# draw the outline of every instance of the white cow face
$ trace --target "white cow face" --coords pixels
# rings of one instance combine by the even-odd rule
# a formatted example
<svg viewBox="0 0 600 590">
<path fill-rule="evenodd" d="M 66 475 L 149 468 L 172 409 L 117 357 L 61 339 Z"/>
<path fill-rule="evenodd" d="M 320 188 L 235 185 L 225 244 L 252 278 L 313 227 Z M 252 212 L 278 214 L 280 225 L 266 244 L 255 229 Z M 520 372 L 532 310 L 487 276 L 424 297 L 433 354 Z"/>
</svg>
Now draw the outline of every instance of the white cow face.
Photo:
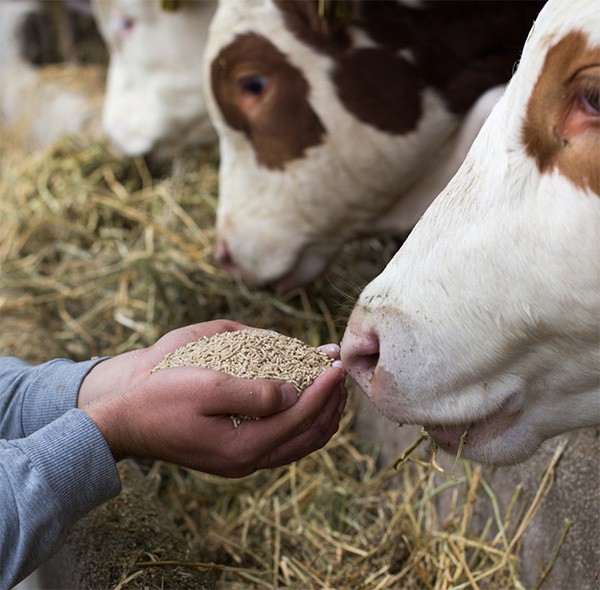
<svg viewBox="0 0 600 590">
<path fill-rule="evenodd" d="M 362 235 L 406 234 L 458 167 L 454 159 L 460 121 L 485 89 L 506 81 L 516 55 L 503 64 L 501 59 L 466 72 L 463 65 L 481 59 L 460 57 L 448 50 L 459 36 L 467 53 L 486 47 L 486 55 L 493 55 L 483 18 L 464 19 L 465 3 L 435 3 L 423 10 L 393 2 L 355 2 L 344 5 L 355 13 L 340 17 L 318 13 L 319 2 L 248 1 L 222 0 L 211 24 L 205 67 L 208 106 L 220 140 L 221 163 L 218 218 L 219 258 L 225 269 L 253 284 L 273 284 L 281 291 L 313 280 L 346 241 Z M 495 24 L 495 47 L 498 27 L 519 33 L 519 25 L 507 18 L 503 25 Z M 434 41 L 442 28 L 447 36 L 443 45 Z M 472 3 L 479 10 L 489 10 L 484 3 Z M 486 70 L 486 81 L 478 80 L 478 72 Z M 527 33 L 522 29 L 519 47 Z"/>
<path fill-rule="evenodd" d="M 94 0 L 94 10 L 100 28 L 109 48 L 110 60 L 103 118 L 105 131 L 118 148 L 128 155 L 152 153 L 156 156 L 169 156 L 174 148 L 192 144 L 209 144 L 216 141 L 216 136 L 207 116 L 203 91 L 202 61 L 209 23 L 216 8 L 216 2 L 182 0 L 175 11 L 161 11 L 159 0 Z"/>
<path fill-rule="evenodd" d="M 480 461 L 499 464 L 524 460 L 545 439 L 573 429 L 598 424 L 600 418 L 600 13 L 592 0 L 551 0 L 535 23 L 516 74 L 476 140 L 459 172 L 429 209 L 390 264 L 362 293 L 343 338 L 342 357 L 356 381 L 382 412 L 395 422 L 422 424 L 441 447 L 455 453 L 461 436 L 467 430 L 464 456 Z"/>
</svg>

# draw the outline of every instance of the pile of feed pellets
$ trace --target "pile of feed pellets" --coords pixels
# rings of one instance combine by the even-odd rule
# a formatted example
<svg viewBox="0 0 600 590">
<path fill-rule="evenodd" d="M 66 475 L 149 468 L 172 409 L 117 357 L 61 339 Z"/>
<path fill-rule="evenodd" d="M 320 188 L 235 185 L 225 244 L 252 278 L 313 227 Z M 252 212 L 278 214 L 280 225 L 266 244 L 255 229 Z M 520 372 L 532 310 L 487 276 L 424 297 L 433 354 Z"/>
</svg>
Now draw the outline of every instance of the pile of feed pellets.
<svg viewBox="0 0 600 590">
<path fill-rule="evenodd" d="M 325 353 L 295 338 L 288 337 L 273 331 L 247 329 L 220 333 L 192 342 L 167 355 L 151 372 L 167 368 L 185 366 L 196 366 L 229 374 L 240 378 L 255 379 L 261 378 L 283 380 L 294 385 L 299 395 L 334 361 Z M 250 419 L 246 416 L 231 416 L 236 428 L 243 419 Z"/>
</svg>

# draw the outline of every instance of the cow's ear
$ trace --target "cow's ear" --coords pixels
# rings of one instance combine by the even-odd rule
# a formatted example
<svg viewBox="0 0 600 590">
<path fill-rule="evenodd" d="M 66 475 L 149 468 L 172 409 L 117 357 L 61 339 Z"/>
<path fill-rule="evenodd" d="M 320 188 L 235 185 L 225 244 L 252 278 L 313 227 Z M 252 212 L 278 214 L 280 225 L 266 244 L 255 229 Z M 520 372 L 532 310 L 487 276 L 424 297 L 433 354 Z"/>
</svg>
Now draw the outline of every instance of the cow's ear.
<svg viewBox="0 0 600 590">
<path fill-rule="evenodd" d="M 356 17 L 357 3 L 352 0 L 306 0 L 299 2 L 292 2 L 288 0 L 274 0 L 283 14 L 287 27 L 301 40 L 320 51 L 329 52 L 347 48 L 350 44 L 350 39 L 347 30 L 349 25 Z"/>
</svg>

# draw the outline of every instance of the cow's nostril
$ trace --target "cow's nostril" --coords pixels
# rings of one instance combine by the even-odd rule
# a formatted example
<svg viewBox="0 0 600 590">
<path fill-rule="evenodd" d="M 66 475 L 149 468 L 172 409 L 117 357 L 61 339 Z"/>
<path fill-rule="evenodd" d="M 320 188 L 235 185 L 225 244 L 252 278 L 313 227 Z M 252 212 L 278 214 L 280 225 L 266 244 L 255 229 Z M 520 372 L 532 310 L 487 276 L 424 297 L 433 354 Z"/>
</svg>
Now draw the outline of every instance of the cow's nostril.
<svg viewBox="0 0 600 590">
<path fill-rule="evenodd" d="M 354 357 L 353 363 L 355 372 L 362 377 L 362 380 L 365 380 L 370 383 L 372 381 L 374 372 L 379 360 L 379 353 L 373 353 L 371 354 L 366 354 Z"/>
<path fill-rule="evenodd" d="M 231 274 L 233 274 L 236 269 L 235 265 L 231 256 L 227 243 L 223 238 L 217 242 L 216 257 L 217 261 L 220 266 L 225 270 Z"/>
<path fill-rule="evenodd" d="M 342 360 L 347 367 L 351 375 L 367 395 L 370 395 L 370 388 L 377 365 L 379 361 L 379 339 L 375 333 L 371 332 L 367 334 L 346 334 L 342 343 Z"/>
</svg>

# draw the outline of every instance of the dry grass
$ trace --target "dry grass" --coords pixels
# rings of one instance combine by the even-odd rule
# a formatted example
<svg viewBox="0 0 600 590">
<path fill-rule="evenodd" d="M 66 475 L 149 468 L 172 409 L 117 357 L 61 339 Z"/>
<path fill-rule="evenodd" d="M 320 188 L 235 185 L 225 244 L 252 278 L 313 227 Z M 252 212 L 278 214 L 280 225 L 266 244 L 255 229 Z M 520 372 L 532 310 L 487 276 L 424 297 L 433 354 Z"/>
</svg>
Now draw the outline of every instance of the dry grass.
<svg viewBox="0 0 600 590">
<path fill-rule="evenodd" d="M 390 253 L 378 244 L 352 247 L 345 258 L 314 290 L 298 289 L 279 298 L 266 291 L 250 291 L 235 283 L 214 265 L 213 252 L 217 173 L 214 153 L 193 153 L 180 157 L 173 173 L 168 179 L 154 180 L 142 160 L 127 162 L 119 159 L 100 143 L 80 148 L 67 139 L 46 152 L 28 156 L 2 149 L 0 192 L 0 245 L 1 285 L 0 313 L 12 315 L 37 309 L 45 311 L 55 339 L 69 356 L 78 359 L 105 353 L 115 353 L 149 343 L 167 330 L 189 323 L 225 316 L 260 328 L 272 328 L 314 345 L 326 340 L 337 340 L 352 300 L 366 279 L 358 275 L 346 278 L 342 289 L 335 277 L 344 274 L 344 265 L 356 247 L 362 248 L 374 262 L 373 269 L 379 268 Z M 354 285 L 349 293 L 344 291 L 346 284 Z M 21 351 L 25 357 L 37 351 Z"/>
<path fill-rule="evenodd" d="M 39 362 L 58 355 L 78 360 L 147 345 L 164 332 L 187 323 L 226 317 L 293 336 L 313 345 L 338 341 L 355 294 L 388 260 L 395 246 L 374 241 L 348 246 L 326 277 L 312 287 L 277 297 L 266 291 L 251 292 L 226 276 L 213 264 L 213 231 L 218 169 L 214 152 L 200 152 L 179 156 L 169 178 L 154 179 L 142 160 L 122 161 L 101 144 L 79 146 L 67 139 L 46 152 L 27 156 L 14 151 L 6 140 L 0 146 L 0 311 L 2 318 L 0 352 Z M 416 588 L 439 589 L 520 587 L 517 571 L 520 538 L 552 483 L 553 463 L 549 467 L 533 504 L 522 507 L 516 490 L 511 504 L 502 510 L 481 469 L 461 461 L 462 475 L 445 480 L 427 465 L 405 460 L 397 469 L 377 467 L 377 449 L 356 438 L 352 428 L 354 413 L 352 402 L 338 434 L 326 448 L 288 467 L 259 473 L 240 481 L 223 480 L 160 463 L 151 465 L 148 477 L 189 540 L 192 557 L 187 566 L 220 570 L 222 588 Z M 125 588 L 141 568 L 174 566 L 151 556 L 134 564 L 119 586 Z M 476 504 L 483 500 L 492 506 L 493 517 L 480 525 L 474 517 Z M 450 499 L 449 515 L 441 522 L 438 501 L 444 495 Z"/>
<path fill-rule="evenodd" d="M 290 466 L 257 474 L 240 481 L 225 480 L 156 462 L 148 475 L 201 560 L 189 560 L 187 566 L 221 571 L 219 588 L 299 588 L 356 589 L 404 588 L 409 589 L 522 588 L 517 571 L 520 540 L 552 484 L 553 470 L 565 447 L 559 446 L 541 481 L 538 493 L 530 504 L 521 503 L 518 488 L 503 514 L 482 468 L 462 461 L 463 475 L 455 479 L 441 478 L 426 465 L 405 462 L 399 470 L 377 468 L 375 448 L 357 439 L 352 430 L 353 408 L 347 411 L 340 431 L 326 448 Z M 153 556 L 132 566 L 130 573 L 145 567 L 182 566 L 181 562 L 163 562 Z M 484 499 L 493 515 L 480 526 L 475 516 L 477 503 Z M 442 522 L 437 500 L 443 493 L 452 496 L 450 509 Z M 548 571 L 552 565 L 552 556 L 548 556 Z"/>
</svg>

